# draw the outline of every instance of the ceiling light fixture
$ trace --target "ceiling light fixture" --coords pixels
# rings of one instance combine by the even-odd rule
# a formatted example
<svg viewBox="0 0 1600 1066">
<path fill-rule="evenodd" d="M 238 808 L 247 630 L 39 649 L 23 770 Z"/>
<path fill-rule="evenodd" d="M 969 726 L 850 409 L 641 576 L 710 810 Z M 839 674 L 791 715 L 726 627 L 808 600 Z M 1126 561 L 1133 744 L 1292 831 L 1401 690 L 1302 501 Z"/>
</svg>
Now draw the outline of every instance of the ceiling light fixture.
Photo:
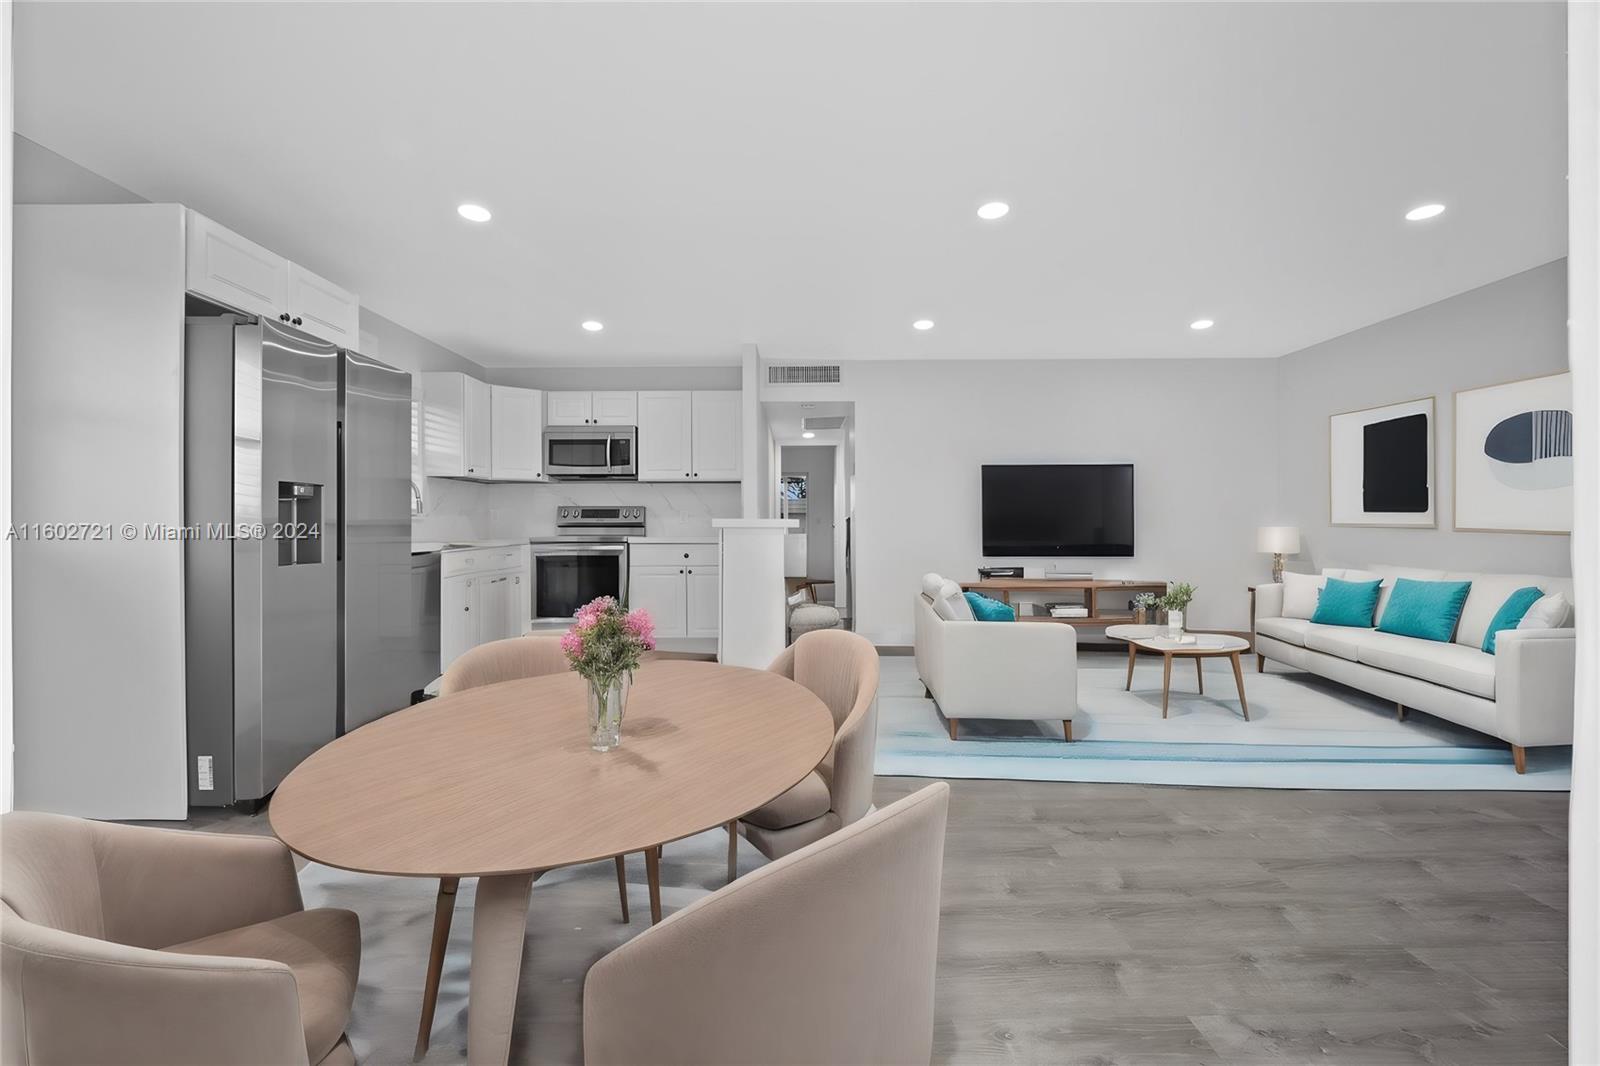
<svg viewBox="0 0 1600 1066">
<path fill-rule="evenodd" d="M 1214 324 L 1214 320 L 1202 318 L 1194 321 L 1190 325 L 1191 330 L 1200 331 L 1210 329 Z"/>
<path fill-rule="evenodd" d="M 806 431 L 802 433 L 802 439 L 814 439 L 816 435 L 814 431 Z"/>
<path fill-rule="evenodd" d="M 921 331 L 931 330 L 934 326 L 934 321 L 927 319 L 919 319 L 912 323 L 914 329 Z"/>
<path fill-rule="evenodd" d="M 464 203 L 458 206 L 458 213 L 462 218 L 475 223 L 489 222 L 492 216 L 488 209 L 480 205 L 468 203 Z"/>
<path fill-rule="evenodd" d="M 604 329 L 604 324 L 596 320 L 587 320 L 581 323 L 582 329 L 589 332 L 598 332 Z"/>
<path fill-rule="evenodd" d="M 977 210 L 977 214 L 980 219 L 987 221 L 995 221 L 1004 217 L 1009 213 L 1010 207 L 1006 202 L 994 201 L 981 205 Z"/>
<path fill-rule="evenodd" d="M 1446 210 L 1445 205 L 1438 203 L 1431 203 L 1418 206 L 1405 213 L 1405 220 L 1413 222 L 1427 220 L 1438 216 Z"/>
</svg>

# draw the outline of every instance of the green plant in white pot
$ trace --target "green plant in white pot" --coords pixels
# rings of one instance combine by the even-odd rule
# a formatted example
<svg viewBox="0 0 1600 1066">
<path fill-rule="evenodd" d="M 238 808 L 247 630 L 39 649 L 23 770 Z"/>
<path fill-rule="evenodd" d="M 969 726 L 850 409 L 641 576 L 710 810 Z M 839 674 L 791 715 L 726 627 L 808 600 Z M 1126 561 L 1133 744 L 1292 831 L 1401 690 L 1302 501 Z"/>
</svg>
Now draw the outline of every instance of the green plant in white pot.
<svg viewBox="0 0 1600 1066">
<path fill-rule="evenodd" d="M 1184 613 L 1194 597 L 1194 586 L 1185 582 L 1180 582 L 1171 586 L 1159 602 L 1167 612 L 1167 623 L 1168 635 L 1174 638 L 1182 634 L 1184 626 Z"/>
</svg>

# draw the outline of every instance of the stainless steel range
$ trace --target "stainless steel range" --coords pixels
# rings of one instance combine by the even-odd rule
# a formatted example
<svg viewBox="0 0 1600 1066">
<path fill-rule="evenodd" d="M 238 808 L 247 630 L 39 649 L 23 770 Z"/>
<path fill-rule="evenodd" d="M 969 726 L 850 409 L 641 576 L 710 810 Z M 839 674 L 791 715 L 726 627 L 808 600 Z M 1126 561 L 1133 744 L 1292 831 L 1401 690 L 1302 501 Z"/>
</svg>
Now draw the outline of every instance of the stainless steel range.
<svg viewBox="0 0 1600 1066">
<path fill-rule="evenodd" d="M 628 591 L 628 537 L 645 535 L 646 510 L 643 506 L 603 507 L 561 506 L 557 512 L 557 537 L 529 539 L 532 565 L 531 616 L 534 625 L 568 624 L 580 606 L 600 596 L 611 596 L 625 603 Z"/>
</svg>

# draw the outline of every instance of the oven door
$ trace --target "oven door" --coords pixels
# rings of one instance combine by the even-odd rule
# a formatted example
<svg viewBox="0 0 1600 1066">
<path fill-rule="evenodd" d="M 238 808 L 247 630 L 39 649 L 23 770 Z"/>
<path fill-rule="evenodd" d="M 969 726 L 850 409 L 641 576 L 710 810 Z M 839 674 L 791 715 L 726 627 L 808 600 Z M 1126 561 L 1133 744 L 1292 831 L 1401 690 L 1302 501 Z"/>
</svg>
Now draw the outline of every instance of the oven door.
<svg viewBox="0 0 1600 1066">
<path fill-rule="evenodd" d="M 534 624 L 570 624 L 579 607 L 598 597 L 609 596 L 626 603 L 627 589 L 627 546 L 624 541 L 600 543 L 570 544 L 533 544 L 531 550 L 532 569 L 531 616 Z"/>
</svg>

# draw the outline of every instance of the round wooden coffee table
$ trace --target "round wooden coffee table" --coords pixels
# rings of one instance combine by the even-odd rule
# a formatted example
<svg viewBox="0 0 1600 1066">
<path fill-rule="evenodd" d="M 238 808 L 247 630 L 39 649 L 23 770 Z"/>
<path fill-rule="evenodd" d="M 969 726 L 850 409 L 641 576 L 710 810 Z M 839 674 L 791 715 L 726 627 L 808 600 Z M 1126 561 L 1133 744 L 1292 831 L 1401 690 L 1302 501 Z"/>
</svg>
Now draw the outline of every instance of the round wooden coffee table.
<svg viewBox="0 0 1600 1066">
<path fill-rule="evenodd" d="M 829 709 L 808 689 L 774 673 L 699 662 L 659 661 L 637 670 L 624 720 L 622 746 L 604 754 L 589 749 L 584 681 L 572 673 L 495 684 L 444 697 L 391 714 L 330 743 L 304 761 L 280 783 L 268 809 L 271 828 L 288 847 L 309 860 L 357 872 L 449 879 L 477 877 L 469 987 L 468 1052 L 471 1063 L 503 1063 L 507 1060 L 531 886 L 537 872 L 641 851 L 657 867 L 660 845 L 725 824 L 773 799 L 805 778 L 829 752 L 835 732 Z"/>
<path fill-rule="evenodd" d="M 1167 637 L 1163 626 L 1116 625 L 1105 628 L 1106 638 L 1127 641 L 1129 649 L 1127 683 L 1124 690 L 1130 691 L 1135 662 L 1139 651 L 1162 655 L 1164 668 L 1162 700 L 1162 716 L 1167 718 L 1173 658 L 1178 657 L 1195 659 L 1199 693 L 1204 694 L 1202 660 L 1208 658 L 1228 658 L 1231 662 L 1244 719 L 1249 720 L 1240 655 L 1249 649 L 1249 643 L 1241 638 L 1218 634 L 1186 634 L 1193 642 L 1183 643 Z"/>
</svg>

